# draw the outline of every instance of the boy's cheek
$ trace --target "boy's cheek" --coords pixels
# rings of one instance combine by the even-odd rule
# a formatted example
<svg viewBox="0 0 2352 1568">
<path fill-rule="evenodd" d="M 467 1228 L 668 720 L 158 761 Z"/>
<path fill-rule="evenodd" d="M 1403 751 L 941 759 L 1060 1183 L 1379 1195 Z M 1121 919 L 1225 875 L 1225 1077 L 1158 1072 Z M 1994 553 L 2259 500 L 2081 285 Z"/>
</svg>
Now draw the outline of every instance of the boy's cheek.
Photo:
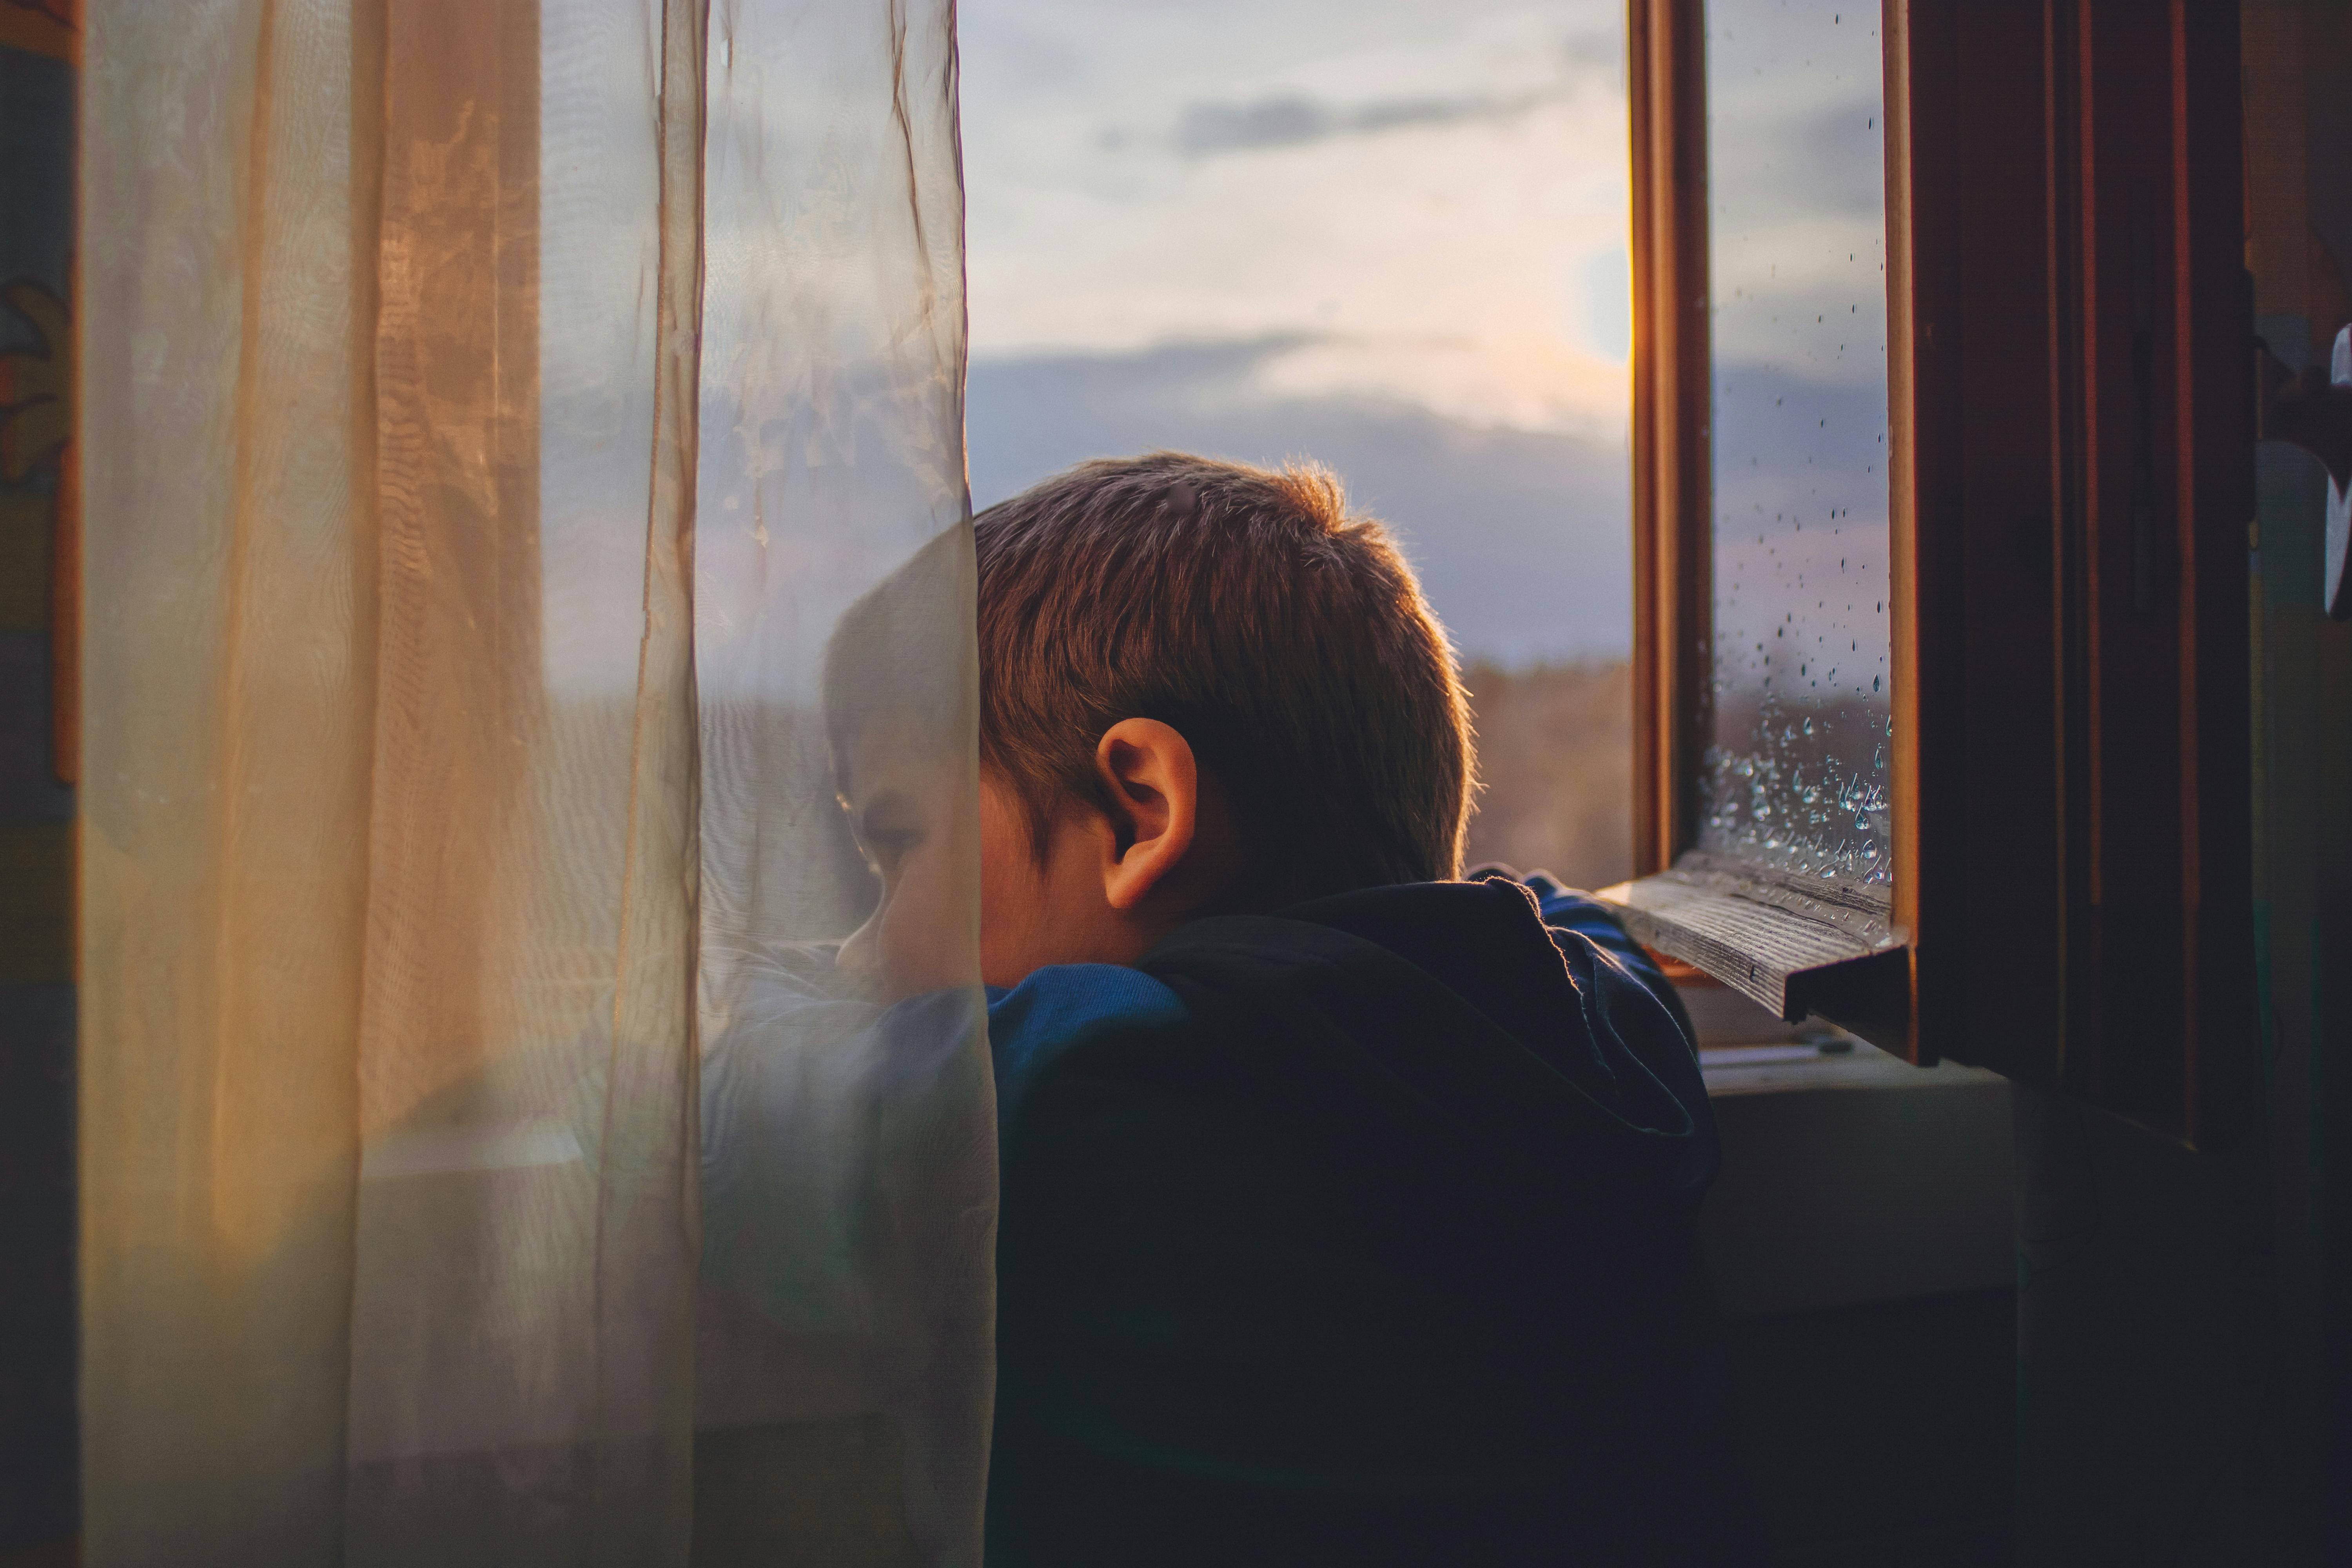
<svg viewBox="0 0 2352 1568">
<path fill-rule="evenodd" d="M 1018 878 L 1019 861 L 1012 857 L 1017 847 L 1011 841 L 1017 831 L 1005 800 L 994 785 L 983 778 L 980 793 L 980 862 L 981 936 L 984 959 L 995 945 L 1001 944 L 1013 926 L 1019 898 Z"/>
<path fill-rule="evenodd" d="M 1008 885 L 1008 868 L 990 848 L 984 836 L 981 879 L 980 942 L 983 983 L 992 985 L 1017 984 L 1018 976 L 1008 977 L 1009 953 L 1020 944 L 1019 930 L 1023 923 L 1018 913 L 1017 891 Z"/>
<path fill-rule="evenodd" d="M 881 994 L 886 1003 L 925 992 L 971 984 L 977 965 L 967 905 L 953 884 L 951 857 L 928 852 L 913 856 L 885 890 L 884 900 L 876 916 Z"/>
<path fill-rule="evenodd" d="M 1052 911 L 1047 874 L 1037 865 L 1029 842 L 1025 818 L 984 781 L 981 799 L 981 968 L 984 984 L 1010 988 L 1044 963 L 1058 962 L 1051 937 Z"/>
</svg>

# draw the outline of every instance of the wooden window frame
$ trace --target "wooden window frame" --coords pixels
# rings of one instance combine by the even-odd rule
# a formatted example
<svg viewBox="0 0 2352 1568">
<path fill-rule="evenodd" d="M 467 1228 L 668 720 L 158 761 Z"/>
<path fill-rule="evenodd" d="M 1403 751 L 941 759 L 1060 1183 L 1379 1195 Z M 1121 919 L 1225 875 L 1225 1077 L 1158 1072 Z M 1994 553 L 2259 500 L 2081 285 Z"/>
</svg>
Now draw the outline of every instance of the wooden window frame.
<svg viewBox="0 0 2352 1568">
<path fill-rule="evenodd" d="M 1893 888 L 1883 925 L 1822 930 L 1783 878 L 1696 855 L 1700 763 L 1711 729 L 1711 526 L 1704 0 L 1628 0 L 1635 358 L 1632 439 L 1635 576 L 1635 880 L 1608 890 L 1641 939 L 1745 992 L 1789 1020 L 1816 1012 L 1917 1063 L 1961 1059 L 2105 1107 L 2193 1145 L 2227 1142 L 2244 1122 L 2252 1072 L 2247 523 L 2252 519 L 2251 300 L 2244 276 L 2237 5 L 2224 0 L 1885 0 Z"/>
</svg>

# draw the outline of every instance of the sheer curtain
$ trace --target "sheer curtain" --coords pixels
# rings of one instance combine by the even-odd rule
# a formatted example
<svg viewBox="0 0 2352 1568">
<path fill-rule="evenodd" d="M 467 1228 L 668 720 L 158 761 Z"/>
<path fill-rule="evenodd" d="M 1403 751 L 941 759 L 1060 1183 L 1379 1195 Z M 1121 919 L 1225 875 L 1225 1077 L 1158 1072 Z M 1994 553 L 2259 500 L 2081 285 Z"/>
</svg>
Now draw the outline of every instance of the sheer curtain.
<svg viewBox="0 0 2352 1568">
<path fill-rule="evenodd" d="M 993 1114 L 979 994 L 971 563 L 962 453 L 961 220 L 950 0 L 90 0 L 82 132 L 85 640 L 80 945 L 84 1553 L 92 1563 L 977 1563 L 991 1385 Z M 879 910 L 873 859 L 908 867 Z"/>
</svg>

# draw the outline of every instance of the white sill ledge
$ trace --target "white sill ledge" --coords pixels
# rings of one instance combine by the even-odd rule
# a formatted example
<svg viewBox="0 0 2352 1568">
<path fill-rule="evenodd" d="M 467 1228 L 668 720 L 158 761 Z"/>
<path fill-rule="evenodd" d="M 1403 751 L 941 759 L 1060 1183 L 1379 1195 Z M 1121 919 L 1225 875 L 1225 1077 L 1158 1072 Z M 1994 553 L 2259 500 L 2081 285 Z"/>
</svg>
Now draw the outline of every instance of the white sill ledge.
<svg viewBox="0 0 2352 1568">
<path fill-rule="evenodd" d="M 1729 1317 L 1805 1310 L 2008 1286 L 2014 1281 L 2011 1106 L 2008 1082 L 1990 1071 L 1952 1064 L 1920 1069 L 1858 1040 L 1812 1026 L 1811 1040 L 1764 1019 L 1782 1038 L 1725 1044 L 1695 1006 L 1701 1037 L 1701 1065 L 1721 1138 L 1724 1166 L 1700 1215 L 1702 1240 L 1724 1312 Z"/>
<path fill-rule="evenodd" d="M 1783 1091 L 1876 1089 L 1905 1091 L 2004 1084 L 1997 1074 L 1949 1062 L 1922 1069 L 1849 1036 L 1823 1044 L 1803 1042 L 1700 1047 L 1701 1070 L 1710 1098 Z"/>
</svg>

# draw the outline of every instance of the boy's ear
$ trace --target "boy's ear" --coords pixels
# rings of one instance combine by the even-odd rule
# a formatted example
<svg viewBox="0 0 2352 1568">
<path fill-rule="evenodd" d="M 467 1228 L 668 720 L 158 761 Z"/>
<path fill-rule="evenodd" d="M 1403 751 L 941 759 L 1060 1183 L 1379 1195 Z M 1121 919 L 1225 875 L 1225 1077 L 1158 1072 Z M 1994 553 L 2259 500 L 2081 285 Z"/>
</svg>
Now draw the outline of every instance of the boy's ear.
<svg viewBox="0 0 2352 1568">
<path fill-rule="evenodd" d="M 1151 719 L 1126 719 L 1108 728 L 1098 742 L 1095 761 L 1097 776 L 1110 806 L 1110 833 L 1105 842 L 1102 872 L 1107 902 L 1116 910 L 1133 910 L 1156 890 L 1165 889 L 1193 847 L 1199 830 L 1201 797 L 1199 768 L 1189 742 L 1173 727 Z"/>
</svg>

